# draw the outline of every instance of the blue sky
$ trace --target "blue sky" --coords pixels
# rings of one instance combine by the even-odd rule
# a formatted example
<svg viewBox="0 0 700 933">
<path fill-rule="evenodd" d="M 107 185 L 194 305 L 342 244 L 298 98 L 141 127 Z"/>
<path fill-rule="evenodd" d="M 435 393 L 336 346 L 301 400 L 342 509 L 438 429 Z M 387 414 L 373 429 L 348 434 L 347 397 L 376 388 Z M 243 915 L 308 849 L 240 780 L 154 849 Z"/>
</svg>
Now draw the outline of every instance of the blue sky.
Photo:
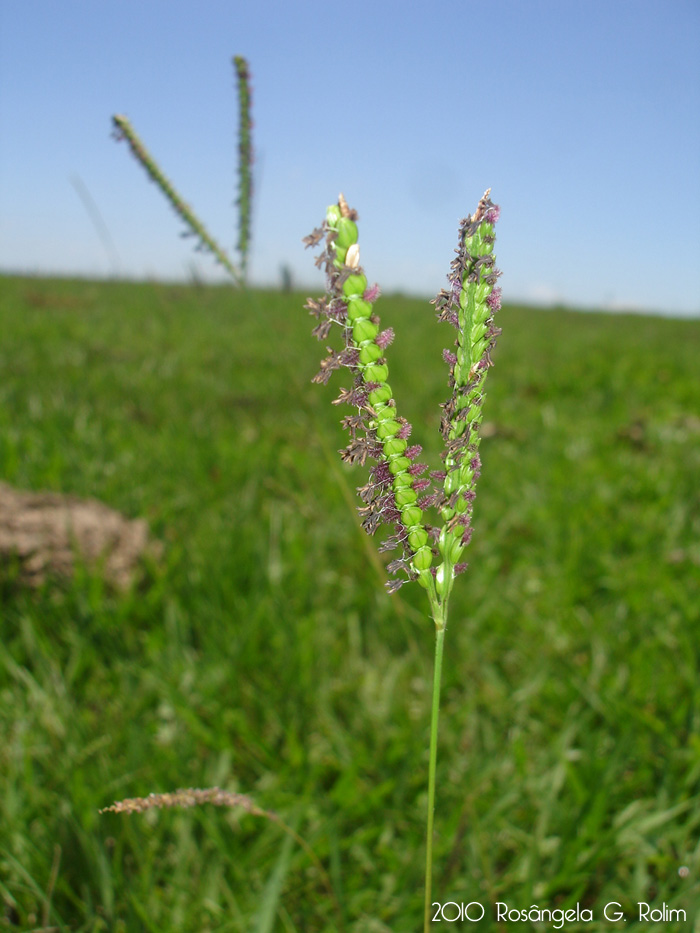
<svg viewBox="0 0 700 933">
<path fill-rule="evenodd" d="M 255 283 L 278 283 L 282 264 L 291 268 L 296 283 L 322 289 L 321 277 L 301 243 L 341 190 L 359 212 L 363 266 L 386 289 L 433 296 L 443 285 L 456 244 L 457 222 L 475 207 L 486 186 L 503 209 L 497 233 L 504 300 L 700 315 L 700 4 L 695 0 L 474 0 L 299 2 L 216 0 L 3 0 L 0 15 L 0 265 L 5 271 L 168 278 L 217 277 L 216 266 L 178 235 L 183 227 L 123 144 L 110 139 L 110 115 L 124 113 L 188 202 L 227 248 L 235 243 L 236 101 L 231 55 L 247 56 L 253 77 L 256 162 L 252 278 Z M 90 193 L 115 248 L 106 249 L 75 186 Z"/>
</svg>

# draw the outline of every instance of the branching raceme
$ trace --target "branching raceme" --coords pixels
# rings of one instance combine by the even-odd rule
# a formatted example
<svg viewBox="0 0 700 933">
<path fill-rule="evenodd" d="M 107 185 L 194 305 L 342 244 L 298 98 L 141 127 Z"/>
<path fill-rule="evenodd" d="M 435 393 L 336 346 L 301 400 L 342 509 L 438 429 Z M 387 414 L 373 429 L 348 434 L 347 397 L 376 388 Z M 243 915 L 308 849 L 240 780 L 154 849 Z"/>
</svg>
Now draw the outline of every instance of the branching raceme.
<svg viewBox="0 0 700 933">
<path fill-rule="evenodd" d="M 123 115 L 112 116 L 114 138 L 118 141 L 125 140 L 135 158 L 142 166 L 152 181 L 157 185 L 187 228 L 183 236 L 194 236 L 197 241 L 197 250 L 210 252 L 216 261 L 226 270 L 237 285 L 245 285 L 247 273 L 251 234 L 252 198 L 252 164 L 253 160 L 250 71 L 246 59 L 235 55 L 233 62 L 237 77 L 239 112 L 239 157 L 238 162 L 239 190 L 236 204 L 239 210 L 239 232 L 237 247 L 241 258 L 240 267 L 236 266 L 191 208 L 182 198 L 137 134 L 127 117 Z"/>
<path fill-rule="evenodd" d="M 499 207 L 491 202 L 488 189 L 473 214 L 460 223 L 458 248 L 449 273 L 449 288 L 441 290 L 434 302 L 439 320 L 450 323 L 458 332 L 454 349 L 442 353 L 449 368 L 450 398 L 442 405 L 443 468 L 426 474 L 427 467 L 418 461 L 422 447 L 410 441 L 412 426 L 399 414 L 389 380 L 386 351 L 394 336 L 392 329 L 383 330 L 374 306 L 380 294 L 377 284 L 370 286 L 360 263 L 356 211 L 349 208 L 342 194 L 328 209 L 323 224 L 304 240 L 307 246 L 325 245 L 315 263 L 326 272 L 326 294 L 318 300 L 309 299 L 306 306 L 319 321 L 313 335 L 325 341 L 336 324 L 344 341 L 340 351 L 330 347 L 313 382 L 327 383 L 333 371 L 345 366 L 354 378 L 350 388 L 342 388 L 335 404 L 348 403 L 355 411 L 341 422 L 350 434 L 350 443 L 341 453 L 343 460 L 364 465 L 370 461 L 369 482 L 358 490 L 362 504 L 359 508 L 364 530 L 371 535 L 383 524 L 390 528 L 390 536 L 379 546 L 382 551 L 400 550 L 400 555 L 387 565 L 393 578 L 387 585 L 392 593 L 408 580 L 417 580 L 427 591 L 436 630 L 436 645 L 430 747 L 426 871 L 425 930 L 429 928 L 438 718 L 442 658 L 448 603 L 455 577 L 467 567 L 462 558 L 472 534 L 471 521 L 476 482 L 480 474 L 479 435 L 484 397 L 484 382 L 499 329 L 494 325 L 494 315 L 500 307 L 501 295 L 493 251 Z M 436 508 L 442 524 L 436 526 L 426 523 L 425 514 L 430 507 Z"/>
<path fill-rule="evenodd" d="M 357 412 L 342 420 L 350 435 L 350 443 L 342 453 L 343 460 L 362 464 L 372 460 L 369 482 L 359 490 L 363 528 L 372 535 L 382 523 L 391 527 L 392 535 L 379 548 L 385 550 L 401 549 L 401 555 L 387 566 L 394 578 L 387 586 L 392 591 L 414 578 L 428 591 L 432 604 L 446 604 L 455 576 L 466 568 L 461 558 L 471 536 L 471 519 L 474 488 L 480 470 L 478 429 L 482 415 L 484 377 L 491 364 L 490 352 L 499 332 L 492 320 L 501 303 L 493 251 L 499 208 L 492 204 L 487 190 L 474 215 L 460 224 L 459 244 L 449 277 L 450 288 L 441 291 L 435 301 L 439 320 L 451 323 L 457 330 L 456 351 L 444 350 L 452 396 L 443 406 L 441 430 L 444 441 L 444 468 L 425 477 L 427 467 L 417 461 L 422 447 L 408 442 L 413 428 L 399 413 L 388 379 L 387 348 L 394 338 L 392 328 L 382 331 L 375 307 L 380 288 L 369 285 L 359 261 L 357 213 L 349 208 L 341 194 L 338 203 L 328 208 L 325 222 L 303 241 L 313 247 L 325 238 L 325 248 L 315 263 L 326 270 L 327 292 L 321 300 L 309 300 L 306 306 L 319 321 L 313 335 L 325 341 L 335 323 L 342 331 L 345 346 L 339 351 L 330 349 L 313 381 L 327 383 L 333 370 L 346 366 L 354 378 L 351 389 L 343 389 L 335 403 L 349 403 Z M 441 529 L 425 523 L 424 512 L 431 506 L 437 507 L 443 523 Z"/>
</svg>

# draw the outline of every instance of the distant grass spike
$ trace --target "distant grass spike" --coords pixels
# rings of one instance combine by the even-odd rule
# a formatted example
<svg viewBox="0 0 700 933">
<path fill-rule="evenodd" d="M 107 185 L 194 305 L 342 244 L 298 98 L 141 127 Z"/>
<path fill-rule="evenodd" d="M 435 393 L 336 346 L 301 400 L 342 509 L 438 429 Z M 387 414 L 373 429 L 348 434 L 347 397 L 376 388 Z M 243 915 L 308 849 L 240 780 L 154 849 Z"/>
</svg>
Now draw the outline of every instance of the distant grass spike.
<svg viewBox="0 0 700 933">
<path fill-rule="evenodd" d="M 253 152 L 252 145 L 251 93 L 249 64 L 246 59 L 241 56 L 235 56 L 233 62 L 237 74 L 239 110 L 239 156 L 238 160 L 239 192 L 236 202 L 239 219 L 239 234 L 237 246 L 241 259 L 241 277 L 246 280 L 251 235 L 252 199 L 253 186 L 252 175 Z"/>
<path fill-rule="evenodd" d="M 147 797 L 125 798 L 99 810 L 100 814 L 111 812 L 129 814 L 145 812 L 152 809 L 191 808 L 209 803 L 220 807 L 241 808 L 251 815 L 263 818 L 273 823 L 300 845 L 318 870 L 324 885 L 338 913 L 339 929 L 345 930 L 342 910 L 329 876 L 318 856 L 306 840 L 279 816 L 276 812 L 260 808 L 248 795 L 226 791 L 218 787 L 178 789 L 174 792 L 158 793 L 150 793 Z"/>
<path fill-rule="evenodd" d="M 203 224 L 179 195 L 135 132 L 128 119 L 122 115 L 114 115 L 113 120 L 116 140 L 126 140 L 133 154 L 169 201 L 175 211 L 185 223 L 191 232 L 199 241 L 199 248 L 210 252 L 214 257 L 227 271 L 238 285 L 243 283 L 243 276 L 224 251 L 207 231 Z"/>
</svg>

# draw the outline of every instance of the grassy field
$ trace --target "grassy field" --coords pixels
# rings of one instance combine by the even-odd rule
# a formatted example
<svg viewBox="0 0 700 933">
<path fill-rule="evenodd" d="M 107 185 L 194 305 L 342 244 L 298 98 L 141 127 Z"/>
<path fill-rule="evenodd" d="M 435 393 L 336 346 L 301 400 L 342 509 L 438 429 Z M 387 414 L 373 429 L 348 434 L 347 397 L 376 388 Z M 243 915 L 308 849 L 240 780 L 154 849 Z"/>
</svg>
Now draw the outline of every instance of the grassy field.
<svg viewBox="0 0 700 933">
<path fill-rule="evenodd" d="M 340 464 L 342 410 L 330 406 L 344 373 L 328 389 L 309 384 L 322 355 L 300 296 L 258 291 L 244 297 L 225 288 L 7 278 L 0 280 L 0 478 L 24 489 L 46 489 L 98 498 L 132 517 L 145 516 L 165 555 L 132 592 L 118 596 L 90 575 L 34 594 L 19 587 L 6 569 L 0 580 L 0 930 L 220 932 L 325 931 L 416 933 L 421 927 L 432 635 L 424 592 L 416 585 L 386 596 L 383 568 L 354 511 L 363 473 Z M 551 930 L 552 923 L 496 923 L 493 905 L 589 908 L 594 921 L 566 924 L 566 930 L 700 931 L 700 322 L 506 307 L 498 314 L 503 331 L 487 386 L 486 427 L 468 570 L 455 587 L 446 647 L 438 774 L 434 900 L 485 904 L 483 923 L 455 922 L 459 930 Z M 390 383 L 431 463 L 437 467 L 439 404 L 447 395 L 441 349 L 454 332 L 435 323 L 428 303 L 386 296 L 377 309 L 398 334 L 390 353 Z M 329 896 L 317 865 L 272 822 L 226 808 L 99 816 L 98 809 L 124 797 L 212 784 L 244 793 L 278 814 L 312 846 L 330 878 L 338 904 Z M 687 911 L 687 923 L 639 921 L 637 902 Z M 602 908 L 620 902 L 628 922 L 608 923 Z"/>
</svg>

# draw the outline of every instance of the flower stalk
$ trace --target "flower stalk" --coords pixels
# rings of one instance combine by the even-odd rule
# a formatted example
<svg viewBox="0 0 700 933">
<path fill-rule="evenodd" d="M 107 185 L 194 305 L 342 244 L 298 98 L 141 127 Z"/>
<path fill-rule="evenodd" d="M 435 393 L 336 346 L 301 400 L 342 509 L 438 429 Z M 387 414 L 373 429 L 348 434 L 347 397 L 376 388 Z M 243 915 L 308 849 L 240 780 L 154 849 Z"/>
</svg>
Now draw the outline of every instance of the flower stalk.
<svg viewBox="0 0 700 933">
<path fill-rule="evenodd" d="M 386 567 L 395 578 L 386 585 L 392 593 L 408 580 L 417 580 L 427 593 L 436 634 L 429 759 L 424 930 L 429 930 L 432 883 L 433 841 L 441 672 L 449 600 L 455 577 L 467 568 L 462 556 L 472 536 L 471 523 L 476 482 L 480 474 L 479 435 L 484 399 L 484 382 L 492 361 L 490 356 L 500 331 L 494 324 L 494 316 L 500 307 L 501 295 L 493 251 L 500 208 L 492 203 L 488 188 L 473 214 L 460 223 L 458 245 L 448 278 L 448 286 L 434 299 L 438 320 L 452 325 L 457 332 L 454 348 L 443 351 L 451 394 L 444 404 L 440 427 L 444 445 L 441 469 L 424 476 L 428 467 L 418 462 L 422 447 L 408 442 L 413 428 L 399 413 L 389 382 L 386 350 L 394 336 L 392 329 L 383 330 L 374 305 L 380 293 L 377 285 L 369 286 L 360 262 L 356 211 L 349 208 L 342 194 L 327 210 L 324 223 L 303 241 L 313 247 L 324 241 L 324 248 L 315 263 L 326 272 L 326 294 L 318 300 L 308 299 L 306 306 L 319 322 L 312 333 L 324 341 L 336 325 L 342 332 L 343 346 L 339 352 L 330 347 L 313 382 L 327 383 L 333 371 L 345 366 L 354 378 L 350 389 L 342 389 L 335 403 L 347 403 L 356 411 L 341 422 L 350 433 L 350 443 L 341 453 L 343 460 L 364 465 L 370 460 L 369 483 L 357 490 L 363 503 L 359 508 L 364 530 L 372 535 L 382 523 L 392 532 L 379 549 L 401 551 Z M 440 526 L 427 523 L 424 512 L 432 506 L 439 514 Z"/>
</svg>

